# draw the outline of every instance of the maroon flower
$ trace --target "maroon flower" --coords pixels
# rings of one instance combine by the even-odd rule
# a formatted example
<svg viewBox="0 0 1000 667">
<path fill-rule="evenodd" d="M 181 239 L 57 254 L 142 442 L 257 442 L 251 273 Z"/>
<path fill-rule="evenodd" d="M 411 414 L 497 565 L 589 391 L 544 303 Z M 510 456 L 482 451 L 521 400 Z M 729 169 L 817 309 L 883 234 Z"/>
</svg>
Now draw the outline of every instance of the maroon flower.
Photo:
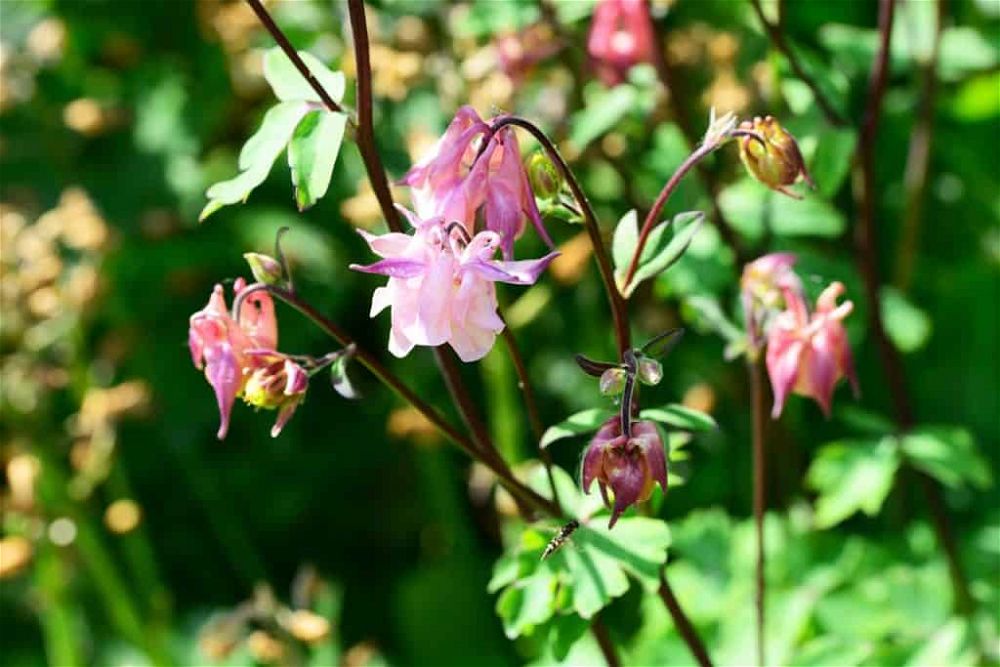
<svg viewBox="0 0 1000 667">
<path fill-rule="evenodd" d="M 614 526 L 622 512 L 630 506 L 648 500 L 652 493 L 655 483 L 659 483 L 663 491 L 667 491 L 667 461 L 663 441 L 656 426 L 650 421 L 635 421 L 630 424 L 631 435 L 623 434 L 620 415 L 615 415 L 604 422 L 591 441 L 584 455 L 582 467 L 582 488 L 587 493 L 596 478 L 603 500 L 608 504 L 607 487 L 611 487 L 614 494 L 614 502 L 609 528 Z"/>
</svg>

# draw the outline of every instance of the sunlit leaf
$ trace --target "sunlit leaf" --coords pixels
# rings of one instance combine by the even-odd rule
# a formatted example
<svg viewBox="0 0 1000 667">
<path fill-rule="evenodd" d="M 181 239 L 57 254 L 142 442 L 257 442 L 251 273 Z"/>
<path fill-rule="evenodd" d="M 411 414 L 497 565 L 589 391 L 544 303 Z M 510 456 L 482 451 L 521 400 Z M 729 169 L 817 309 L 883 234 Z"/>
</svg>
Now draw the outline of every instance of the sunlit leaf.
<svg viewBox="0 0 1000 667">
<path fill-rule="evenodd" d="M 689 431 L 703 431 L 714 430 L 718 428 L 716 421 L 709 415 L 703 412 L 677 404 L 669 404 L 664 407 L 645 409 L 640 412 L 640 418 L 656 421 L 678 429 Z"/>
<path fill-rule="evenodd" d="M 816 502 L 814 522 L 818 528 L 827 528 L 839 523 L 856 512 L 861 511 L 870 516 L 877 514 L 890 490 L 894 476 L 900 462 L 899 447 L 895 437 L 888 436 L 877 441 L 847 441 L 831 443 L 821 448 L 807 473 L 807 484 L 820 494 Z"/>
<path fill-rule="evenodd" d="M 947 486 L 956 488 L 968 483 L 980 489 L 988 488 L 992 481 L 989 466 L 978 451 L 971 433 L 966 429 L 954 427 L 921 427 L 910 432 L 900 438 L 902 449 L 908 461 Z"/>
<path fill-rule="evenodd" d="M 589 96 L 587 104 L 571 118 L 570 140 L 578 150 L 582 150 L 593 141 L 612 129 L 618 122 L 636 108 L 638 94 L 635 86 L 624 84 L 608 90 L 601 89 Z"/>
<path fill-rule="evenodd" d="M 902 292 L 894 288 L 887 286 L 881 289 L 881 313 L 886 333 L 898 349 L 905 353 L 912 353 L 922 348 L 930 338 L 932 325 L 929 317 L 921 310 L 912 304 Z"/>
<path fill-rule="evenodd" d="M 640 283 L 657 275 L 668 268 L 682 256 L 689 246 L 704 220 L 704 213 L 695 211 L 678 214 L 670 224 L 662 223 L 651 232 L 647 244 L 644 248 L 639 265 L 633 278 L 624 292 L 624 296 L 628 297 Z"/>
<path fill-rule="evenodd" d="M 295 101 L 299 100 L 320 103 L 321 99 L 319 95 L 279 47 L 274 47 L 265 54 L 263 67 L 265 78 L 280 101 Z M 338 103 L 342 100 L 345 89 L 345 78 L 342 72 L 333 72 L 311 54 L 300 51 L 298 54 L 316 79 L 334 101 Z"/>
<path fill-rule="evenodd" d="M 638 238 L 638 221 L 637 212 L 633 209 L 622 216 L 615 228 L 612 240 L 612 258 L 614 263 L 616 275 L 623 275 L 628 267 L 637 244 Z"/>
<path fill-rule="evenodd" d="M 334 165 L 341 146 L 347 119 L 345 114 L 320 110 L 309 113 L 296 129 L 288 146 L 288 158 L 296 200 L 299 210 L 307 209 L 326 194 L 332 174 Z"/>
</svg>

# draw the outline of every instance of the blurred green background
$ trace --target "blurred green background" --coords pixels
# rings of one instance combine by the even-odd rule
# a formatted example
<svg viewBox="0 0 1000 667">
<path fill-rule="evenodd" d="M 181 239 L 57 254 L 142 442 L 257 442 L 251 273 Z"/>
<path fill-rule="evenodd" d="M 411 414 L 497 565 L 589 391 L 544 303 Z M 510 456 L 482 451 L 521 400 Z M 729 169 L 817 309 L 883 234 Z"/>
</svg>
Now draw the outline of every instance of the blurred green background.
<svg viewBox="0 0 1000 667">
<path fill-rule="evenodd" d="M 0 649 L 7 664 L 514 664 L 551 661 L 541 640 L 507 641 L 485 586 L 500 548 L 498 518 L 503 516 L 480 472 L 360 368 L 361 403 L 345 402 L 320 377 L 280 438 L 267 437 L 273 415 L 236 406 L 228 440 L 218 443 L 215 400 L 185 348 L 187 317 L 204 305 L 214 282 L 248 274 L 241 253 L 269 250 L 281 226 L 300 292 L 372 350 L 384 350 L 389 322 L 367 317 L 373 281 L 346 268 L 369 254 L 353 227 L 381 229 L 380 215 L 354 146 L 344 145 L 328 195 L 314 208 L 298 214 L 283 159 L 244 206 L 227 207 L 199 226 L 206 186 L 235 174 L 236 154 L 273 100 L 261 74 L 261 54 L 273 44 L 244 2 L 213 0 L 1 0 L 0 10 L 0 193 L 2 276 L 0 460 L 5 472 L 0 563 Z M 748 3 L 731 0 L 652 2 L 676 85 L 666 97 L 651 67 L 634 67 L 629 82 L 609 92 L 591 77 L 583 49 L 592 3 L 382 1 L 370 13 L 378 144 L 394 179 L 430 146 L 460 104 L 530 116 L 550 131 L 577 171 L 607 230 L 631 207 L 644 211 L 707 123 L 708 109 L 777 116 L 798 138 L 820 189 L 801 203 L 779 198 L 745 176 L 732 148 L 709 163 L 708 180 L 723 213 L 753 255 L 777 249 L 796 251 L 811 291 L 838 278 L 857 307 L 848 324 L 863 387 L 860 402 L 841 387 L 829 422 L 813 403 L 795 398 L 771 430 L 768 531 L 776 661 L 798 664 L 963 664 L 997 660 L 1000 497 L 991 481 L 1000 457 L 1000 312 L 1000 76 L 997 65 L 1000 7 L 994 0 L 949 0 L 936 68 L 929 70 L 937 2 L 909 0 L 900 4 L 877 155 L 878 205 L 887 329 L 902 353 L 920 424 L 950 426 L 943 468 L 955 472 L 945 492 L 977 610 L 970 618 L 952 615 L 950 583 L 912 470 L 841 466 L 823 443 L 869 441 L 885 432 L 891 404 L 869 334 L 852 240 L 856 218 L 849 173 L 857 134 L 827 125 L 806 88 L 768 43 Z M 658 509 L 673 530 L 671 579 L 720 664 L 739 664 L 750 639 L 752 572 L 748 390 L 743 365 L 723 359 L 724 341 L 705 325 L 705 301 L 735 311 L 735 257 L 707 225 L 682 261 L 631 301 L 639 341 L 680 322 L 691 326 L 650 400 L 681 402 L 713 413 L 721 429 L 695 440 L 677 486 Z M 571 359 L 577 351 L 605 359 L 614 353 L 606 305 L 581 227 L 548 223 L 564 254 L 538 286 L 500 289 L 548 423 L 603 401 Z M 786 3 L 782 25 L 796 52 L 856 129 L 876 42 L 874 1 Z M 632 591 L 609 608 L 606 622 L 632 665 L 690 663 L 659 602 Z M 512 368 L 500 349 L 464 371 L 509 462 L 534 456 Z M 269 4 L 294 43 L 348 76 L 347 104 L 353 103 L 353 65 L 342 2 L 285 0 Z M 523 73 L 498 66 L 494 37 L 536 25 L 560 50 Z M 903 180 L 918 110 L 932 80 L 933 135 L 928 177 L 917 188 Z M 456 421 L 428 351 L 419 349 L 391 367 Z M 336 348 L 306 321 L 279 305 L 281 349 L 319 355 Z M 671 201 L 668 213 L 712 206 L 706 182 L 692 175 Z M 553 447 L 558 463 L 574 474 L 581 443 Z M 821 530 L 813 519 L 816 499 L 842 514 Z M 584 639 L 576 664 L 600 661 Z M 528 234 L 522 256 L 539 255 L 541 244 Z"/>
</svg>

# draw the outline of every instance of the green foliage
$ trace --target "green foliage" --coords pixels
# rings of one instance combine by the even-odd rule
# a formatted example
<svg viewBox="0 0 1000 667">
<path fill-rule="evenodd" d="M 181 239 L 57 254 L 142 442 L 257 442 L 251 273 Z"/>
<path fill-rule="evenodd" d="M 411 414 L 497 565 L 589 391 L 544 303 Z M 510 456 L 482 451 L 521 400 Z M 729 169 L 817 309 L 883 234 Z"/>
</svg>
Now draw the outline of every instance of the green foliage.
<svg viewBox="0 0 1000 667">
<path fill-rule="evenodd" d="M 640 418 L 656 421 L 671 427 L 685 431 L 708 431 L 718 428 L 716 421 L 709 415 L 703 412 L 677 404 L 669 404 L 658 408 L 648 408 L 640 411 Z"/>
<path fill-rule="evenodd" d="M 855 441 L 837 442 L 825 445 L 820 449 L 807 474 L 807 484 L 819 494 L 816 504 L 815 525 L 821 529 L 836 525 L 859 510 L 870 516 L 877 514 L 890 490 L 895 473 L 900 463 L 898 440 L 891 436 L 875 441 Z"/>
<path fill-rule="evenodd" d="M 908 461 L 948 487 L 957 488 L 967 484 L 980 489 L 988 488 L 992 483 L 992 476 L 988 465 L 977 449 L 973 438 L 967 429 L 954 427 L 922 427 L 909 432 L 900 438 L 901 448 Z"/>
<path fill-rule="evenodd" d="M 554 442 L 565 438 L 596 431 L 599 426 L 612 415 L 615 414 L 613 410 L 597 408 L 592 408 L 575 413 L 558 423 L 548 428 L 543 435 L 539 444 L 540 448 L 545 449 Z"/>
</svg>

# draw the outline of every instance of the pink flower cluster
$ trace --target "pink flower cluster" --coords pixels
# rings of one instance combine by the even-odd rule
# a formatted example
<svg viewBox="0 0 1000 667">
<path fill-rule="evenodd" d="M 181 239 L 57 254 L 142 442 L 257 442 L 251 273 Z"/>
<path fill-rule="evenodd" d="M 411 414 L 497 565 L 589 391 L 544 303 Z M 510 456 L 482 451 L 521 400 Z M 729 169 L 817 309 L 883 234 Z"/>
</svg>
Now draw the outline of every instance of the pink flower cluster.
<svg viewBox="0 0 1000 667">
<path fill-rule="evenodd" d="M 838 305 L 837 300 L 845 291 L 843 284 L 836 282 L 829 285 L 818 297 L 815 310 L 810 314 L 803 292 L 801 281 L 792 269 L 796 258 L 789 254 L 771 254 L 754 261 L 745 267 L 741 284 L 743 301 L 752 355 L 766 339 L 766 364 L 774 395 L 773 418 L 779 418 L 789 392 L 815 399 L 826 415 L 830 414 L 834 389 L 842 378 L 847 377 L 857 395 L 858 387 L 852 356 L 843 321 L 854 309 L 850 300 Z"/>
<path fill-rule="evenodd" d="M 624 82 L 630 68 L 638 63 L 651 61 L 654 57 L 655 39 L 647 0 L 600 0 L 595 8 L 587 45 L 588 51 L 595 64 L 599 78 L 607 85 L 612 86 Z"/>
<path fill-rule="evenodd" d="M 368 266 L 352 265 L 355 270 L 388 276 L 389 283 L 374 292 L 371 311 L 372 318 L 389 306 L 391 313 L 390 352 L 405 357 L 415 345 L 435 346 L 448 343 L 464 362 L 483 358 L 505 325 L 497 313 L 495 281 L 524 285 L 532 284 L 557 254 L 553 252 L 537 260 L 513 261 L 513 245 L 529 220 L 551 248 L 523 165 L 517 141 L 511 126 L 495 130 L 470 107 L 462 107 L 432 151 L 406 174 L 402 182 L 411 187 L 415 214 L 400 208 L 414 230 L 414 234 L 390 233 L 379 236 L 362 233 L 373 252 L 384 259 Z M 476 230 L 477 215 L 481 210 L 484 229 Z M 505 260 L 493 259 L 498 249 Z"/>
<path fill-rule="evenodd" d="M 266 292 L 256 291 L 246 297 L 237 320 L 232 317 L 226 305 L 223 287 L 216 284 L 206 307 L 190 316 L 188 341 L 193 363 L 204 373 L 216 396 L 220 415 L 219 440 L 227 435 L 232 407 L 237 397 L 242 396 L 249 405 L 279 410 L 271 435 L 278 435 L 304 397 L 308 384 L 308 373 L 294 361 L 277 350 L 277 323 L 272 299 Z M 244 279 L 237 279 L 234 288 L 237 295 L 246 287 Z"/>
</svg>

